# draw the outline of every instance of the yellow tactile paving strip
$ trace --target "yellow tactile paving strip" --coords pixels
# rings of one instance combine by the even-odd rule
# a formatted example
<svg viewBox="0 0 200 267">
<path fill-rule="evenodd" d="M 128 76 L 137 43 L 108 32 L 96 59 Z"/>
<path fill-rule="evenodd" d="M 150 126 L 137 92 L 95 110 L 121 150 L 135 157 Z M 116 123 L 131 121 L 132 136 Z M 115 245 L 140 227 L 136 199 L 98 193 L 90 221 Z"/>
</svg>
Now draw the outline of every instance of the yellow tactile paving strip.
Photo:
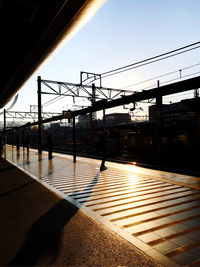
<svg viewBox="0 0 200 267">
<path fill-rule="evenodd" d="M 49 161 L 46 153 L 39 157 L 36 150 L 31 150 L 29 154 L 21 149 L 17 154 L 16 147 L 6 146 L 4 157 L 26 171 L 37 177 L 42 181 L 55 188 L 83 207 L 98 219 L 107 222 L 110 227 L 114 229 L 119 229 L 120 233 L 125 232 L 124 237 L 151 256 L 155 258 L 163 264 L 167 266 L 174 266 L 175 264 L 183 266 L 200 266 L 200 193 L 199 188 L 200 182 L 200 178 L 149 170 L 121 164 L 107 163 L 109 168 L 103 172 L 99 171 L 100 162 L 96 160 L 79 158 L 75 165 L 72 161 L 72 157 L 63 155 L 56 154 L 53 160 Z"/>
</svg>

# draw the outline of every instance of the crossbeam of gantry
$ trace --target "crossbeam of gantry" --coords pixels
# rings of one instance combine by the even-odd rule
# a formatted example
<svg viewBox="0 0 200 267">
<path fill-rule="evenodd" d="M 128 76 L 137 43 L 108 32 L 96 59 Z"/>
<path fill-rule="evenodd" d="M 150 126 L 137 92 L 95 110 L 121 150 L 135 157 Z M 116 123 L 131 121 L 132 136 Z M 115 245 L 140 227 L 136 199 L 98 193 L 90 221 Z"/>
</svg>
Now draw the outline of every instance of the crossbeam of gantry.
<svg viewBox="0 0 200 267">
<path fill-rule="evenodd" d="M 89 85 L 77 84 L 73 83 L 56 81 L 46 80 L 41 80 L 42 85 L 44 85 L 46 90 L 42 89 L 42 94 L 54 95 L 59 96 L 63 96 L 78 97 L 90 99 L 90 98 L 94 97 L 93 86 Z M 133 94 L 134 92 L 135 91 L 118 89 L 103 87 L 96 87 L 95 85 L 95 98 L 100 100 L 103 99 L 111 100 L 116 99 L 122 96 L 129 95 Z"/>
<path fill-rule="evenodd" d="M 112 108 L 127 104 L 133 103 L 140 102 L 144 100 L 147 100 L 161 96 L 174 95 L 172 94 L 180 93 L 182 92 L 200 88 L 200 76 L 193 78 L 175 83 L 166 85 L 164 86 L 158 87 L 148 90 L 136 93 L 131 94 L 133 95 L 124 96 L 120 98 L 110 101 L 104 101 L 103 104 L 99 105 L 95 105 L 85 108 L 78 110 L 72 112 L 72 116 L 77 116 L 85 114 L 92 112 L 99 111 L 99 110 Z M 63 119 L 63 115 L 59 116 L 57 116 L 53 118 L 44 120 L 41 122 L 46 123 L 53 121 Z"/>
<path fill-rule="evenodd" d="M 141 92 L 133 93 L 132 95 L 126 96 L 121 97 L 121 98 L 110 101 L 105 102 L 103 106 L 96 106 L 90 107 L 80 110 L 74 111 L 72 116 L 76 116 L 103 109 L 107 109 L 116 107 L 127 104 L 139 102 L 150 99 L 164 96 L 171 95 L 179 93 L 196 89 L 200 88 L 200 76 L 178 82 L 159 87 L 154 88 L 149 90 L 144 90 Z"/>
<path fill-rule="evenodd" d="M 157 87 L 146 91 L 135 93 L 131 95 L 122 97 L 121 98 L 110 101 L 104 101 L 103 105 L 96 105 L 85 108 L 71 112 L 71 116 L 73 117 L 81 115 L 100 110 L 105 109 L 107 109 L 123 105 L 142 101 L 154 98 L 161 96 L 165 96 L 183 92 L 191 90 L 200 88 L 200 76 L 198 77 L 192 78 L 190 79 L 175 83 L 166 85 L 161 87 Z M 45 119 L 42 120 L 42 123 L 47 123 L 55 121 L 64 119 L 64 115 L 59 115 L 51 118 Z M 34 122 L 29 125 L 37 125 L 38 123 L 39 122 Z"/>
<path fill-rule="evenodd" d="M 6 111 L 6 119 L 37 119 L 38 117 L 38 112 L 32 112 L 16 111 Z M 60 113 L 52 112 L 42 112 L 42 118 L 52 118 L 50 117 L 61 115 Z"/>
</svg>

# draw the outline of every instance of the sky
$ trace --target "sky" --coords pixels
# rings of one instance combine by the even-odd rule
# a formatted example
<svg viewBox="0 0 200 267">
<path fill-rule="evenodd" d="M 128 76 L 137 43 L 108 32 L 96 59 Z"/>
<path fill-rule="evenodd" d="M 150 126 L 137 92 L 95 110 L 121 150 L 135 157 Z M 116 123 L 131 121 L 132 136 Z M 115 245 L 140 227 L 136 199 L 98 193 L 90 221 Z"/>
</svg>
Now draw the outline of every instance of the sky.
<svg viewBox="0 0 200 267">
<path fill-rule="evenodd" d="M 37 105 L 37 76 L 41 76 L 44 79 L 76 83 L 80 83 L 80 71 L 86 71 L 94 73 L 101 73 L 126 65 L 151 57 L 200 41 L 199 33 L 200 25 L 200 0 L 194 0 L 107 0 L 90 21 L 57 52 L 43 64 L 20 90 L 18 100 L 12 110 L 29 111 L 31 105 Z M 178 71 L 174 75 L 164 77 L 159 79 L 161 84 L 171 79 L 180 77 L 178 70 L 196 64 L 200 63 L 199 54 L 199 48 L 190 52 L 153 64 L 106 78 L 102 82 L 103 87 L 119 88 L 137 91 L 157 84 L 157 79 L 147 83 L 143 83 L 137 86 L 129 86 L 172 71 Z M 65 109 L 71 108 L 72 100 L 70 97 L 66 97 L 52 105 L 46 105 L 43 111 L 60 112 Z M 182 75 L 187 75 L 199 71 L 200 65 L 183 71 Z M 171 96 L 165 99 L 166 103 L 170 101 L 175 102 L 181 98 L 177 96 Z M 87 101 L 83 103 L 81 99 L 76 99 L 76 105 L 88 105 Z M 53 98 L 42 95 L 42 104 Z M 181 97 L 192 97 L 191 93 L 183 93 Z M 9 107 L 11 102 L 5 108 Z"/>
</svg>

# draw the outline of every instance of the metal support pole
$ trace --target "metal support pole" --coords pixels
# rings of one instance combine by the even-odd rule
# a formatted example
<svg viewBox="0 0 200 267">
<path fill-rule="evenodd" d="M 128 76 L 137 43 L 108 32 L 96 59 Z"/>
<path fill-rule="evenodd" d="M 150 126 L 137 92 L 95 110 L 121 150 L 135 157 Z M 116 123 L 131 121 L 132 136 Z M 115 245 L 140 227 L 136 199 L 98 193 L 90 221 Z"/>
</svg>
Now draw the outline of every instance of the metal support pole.
<svg viewBox="0 0 200 267">
<path fill-rule="evenodd" d="M 91 97 L 92 106 L 96 101 L 96 88 L 94 83 L 92 83 L 92 99 Z M 96 112 L 93 112 L 93 113 L 92 117 L 94 121 L 93 120 L 93 124 L 96 119 Z"/>
<path fill-rule="evenodd" d="M 38 85 L 38 154 L 42 154 L 42 122 L 41 124 L 42 120 L 42 117 L 41 112 L 42 112 L 41 95 L 41 76 L 38 76 L 38 81 L 37 79 Z"/>
<path fill-rule="evenodd" d="M 16 149 L 19 150 L 20 148 L 20 132 L 18 127 L 17 131 L 16 140 Z"/>
<path fill-rule="evenodd" d="M 75 120 L 75 116 L 73 116 L 73 162 L 76 162 L 76 127 Z"/>
<path fill-rule="evenodd" d="M 96 111 L 90 113 L 91 127 L 91 140 L 90 144 L 91 150 L 92 152 L 94 148 L 95 135 L 96 123 Z M 94 83 L 92 83 L 92 91 L 91 100 L 91 104 L 93 107 L 96 101 L 96 88 Z"/>
<path fill-rule="evenodd" d="M 11 136 L 12 140 L 12 148 L 14 145 L 14 133 L 12 128 L 12 138 Z"/>
<path fill-rule="evenodd" d="M 163 133 L 162 124 L 163 126 L 162 117 L 162 103 L 163 101 L 162 96 L 158 96 L 157 98 L 156 96 L 156 104 L 158 116 L 157 118 L 158 122 L 158 130 L 157 128 L 158 134 L 158 151 L 160 156 L 162 156 L 162 140 L 163 136 L 162 138 Z M 160 86 L 160 84 L 158 79 L 157 83 L 158 89 Z"/>
<path fill-rule="evenodd" d="M 195 98 L 199 97 L 199 89 L 194 89 L 194 98 Z"/>
<path fill-rule="evenodd" d="M 156 105 L 160 110 L 162 107 L 162 96 L 158 96 L 157 98 L 156 96 Z M 160 87 L 160 83 L 158 79 L 157 84 L 158 89 Z"/>
<path fill-rule="evenodd" d="M 103 129 L 105 132 L 106 122 L 105 113 L 105 109 L 103 109 Z"/>
<path fill-rule="evenodd" d="M 93 131 L 95 127 L 96 113 L 97 112 L 91 112 L 90 115 L 90 123 L 92 131 Z M 96 88 L 94 82 L 92 85 L 92 89 L 91 102 L 92 107 L 94 103 L 95 103 L 96 99 Z"/>
<path fill-rule="evenodd" d="M 25 135 L 24 131 L 25 133 L 25 128 L 23 126 L 22 131 L 22 140 L 23 150 L 25 150 Z"/>
<path fill-rule="evenodd" d="M 5 145 L 6 143 L 6 111 L 4 108 L 4 141 L 3 139 Z"/>
</svg>

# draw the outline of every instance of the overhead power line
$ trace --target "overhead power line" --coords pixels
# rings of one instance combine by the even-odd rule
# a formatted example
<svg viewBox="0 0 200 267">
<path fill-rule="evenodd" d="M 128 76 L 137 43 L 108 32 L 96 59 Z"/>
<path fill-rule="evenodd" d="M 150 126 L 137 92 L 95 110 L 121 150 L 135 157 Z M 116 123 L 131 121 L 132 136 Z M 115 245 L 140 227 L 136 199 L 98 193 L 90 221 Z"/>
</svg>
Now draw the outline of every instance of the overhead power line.
<svg viewBox="0 0 200 267">
<path fill-rule="evenodd" d="M 180 48 L 166 52 L 156 56 L 152 57 L 124 66 L 102 73 L 101 74 L 102 79 L 110 76 L 114 75 L 130 70 L 137 68 L 163 60 L 177 55 L 191 51 L 195 49 L 200 48 L 200 42 L 196 42 Z M 50 100 L 45 103 L 44 102 L 44 106 L 47 106 L 54 103 L 63 98 L 64 97 L 58 96 Z M 94 81 L 91 81 L 86 84 L 87 85 L 89 84 Z M 96 81 L 98 79 L 97 77 Z"/>
<path fill-rule="evenodd" d="M 196 63 L 198 64 L 195 64 L 185 67 L 181 69 L 179 69 L 175 71 L 170 72 L 156 76 L 155 76 L 152 78 L 147 79 L 134 84 L 133 84 L 123 87 L 123 89 L 138 85 L 144 83 L 160 78 L 171 75 L 172 74 L 174 74 L 178 72 L 180 73 L 180 71 L 186 70 L 200 65 L 200 63 Z"/>
<path fill-rule="evenodd" d="M 131 64 L 132 66 L 130 67 L 126 66 L 121 68 L 121 70 L 117 71 L 116 70 L 118 69 L 108 72 L 106 73 L 109 73 L 104 76 L 104 74 L 102 74 L 102 78 L 110 77 L 110 76 L 114 75 L 127 71 L 144 66 L 150 64 L 166 59 L 172 57 L 188 52 L 198 48 L 200 48 L 200 46 L 198 46 L 182 51 L 178 52 L 174 54 L 162 57 L 164 54 L 158 56 L 148 59 Z M 164 53 L 166 54 L 173 53 L 171 52 L 167 53 Z"/>
<path fill-rule="evenodd" d="M 131 67 L 148 61 L 153 60 L 160 57 L 168 55 L 172 53 L 179 52 L 177 51 L 183 50 L 190 47 L 200 44 L 200 42 L 196 42 L 191 44 L 190 44 L 186 46 L 178 48 L 174 50 L 169 51 L 156 56 L 152 57 L 136 62 L 135 62 L 131 64 L 120 67 L 103 73 L 100 74 L 102 75 L 106 75 L 116 71 L 122 70 L 122 69 Z"/>
<path fill-rule="evenodd" d="M 195 75 L 199 74 L 197 75 L 199 75 L 200 71 L 192 73 L 191 73 L 187 75 L 185 75 L 181 77 L 175 78 L 162 82 L 160 82 L 160 85 L 168 84 L 170 81 L 170 83 L 175 81 L 178 80 L 189 77 Z M 155 87 L 152 85 L 150 86 L 144 87 L 140 89 L 141 90 L 137 92 L 142 92 L 140 91 L 151 89 Z"/>
</svg>

